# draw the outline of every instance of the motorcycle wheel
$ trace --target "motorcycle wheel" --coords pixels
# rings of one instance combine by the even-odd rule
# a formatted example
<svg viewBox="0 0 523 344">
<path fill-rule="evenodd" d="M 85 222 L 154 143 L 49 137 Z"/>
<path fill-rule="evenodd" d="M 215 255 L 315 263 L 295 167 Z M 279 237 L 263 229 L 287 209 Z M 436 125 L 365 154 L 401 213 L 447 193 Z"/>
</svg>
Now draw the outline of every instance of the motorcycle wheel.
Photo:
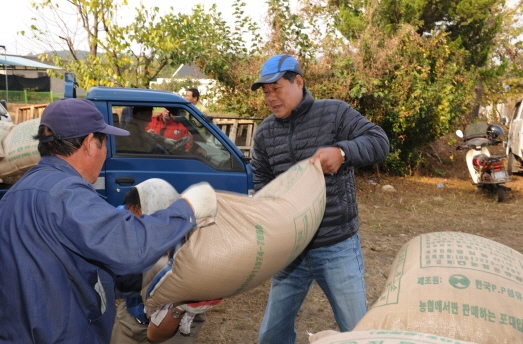
<svg viewBox="0 0 523 344">
<path fill-rule="evenodd" d="M 497 185 L 497 198 L 498 202 L 503 202 L 505 198 L 505 189 L 503 185 Z"/>
</svg>

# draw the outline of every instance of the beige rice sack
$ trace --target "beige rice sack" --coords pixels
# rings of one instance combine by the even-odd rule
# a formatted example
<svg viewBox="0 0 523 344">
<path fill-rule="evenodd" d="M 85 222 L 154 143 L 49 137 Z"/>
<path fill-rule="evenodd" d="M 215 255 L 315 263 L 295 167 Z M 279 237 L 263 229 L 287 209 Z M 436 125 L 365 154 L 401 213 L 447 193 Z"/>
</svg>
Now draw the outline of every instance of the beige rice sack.
<svg viewBox="0 0 523 344">
<path fill-rule="evenodd" d="M 410 331 L 428 333 L 482 344 L 503 343 L 523 343 L 523 254 L 494 241 L 474 235 L 457 232 L 436 232 L 421 235 L 412 239 L 401 248 L 393 263 L 385 288 L 378 300 L 356 326 L 354 330 L 369 330 L 380 329 Z"/>
<path fill-rule="evenodd" d="M 218 204 L 217 216 L 214 224 L 194 230 L 188 240 L 176 254 L 172 270 L 159 282 L 146 302 L 148 315 L 161 305 L 223 298 L 244 292 L 257 286 L 286 266 L 302 252 L 317 231 L 325 210 L 326 194 L 324 177 L 319 162 L 313 165 L 307 160 L 298 163 L 272 181 L 252 197 L 240 194 L 217 192 Z"/>
<path fill-rule="evenodd" d="M 31 167 L 36 165 L 40 159 L 40 155 L 38 151 L 38 141 L 33 139 L 32 137 L 37 134 L 40 122 L 39 118 L 23 122 L 14 126 L 2 142 L 3 150 L 5 155 L 4 159 L 0 160 L 0 177 L 20 174 L 26 171 Z"/>
<path fill-rule="evenodd" d="M 2 160 L 5 156 L 2 143 L 6 137 L 15 125 L 12 122 L 0 121 L 0 160 Z"/>
<path fill-rule="evenodd" d="M 421 344 L 441 344 L 445 343 L 450 344 L 473 344 L 475 343 L 462 341 L 425 333 L 400 331 L 382 330 L 340 332 L 329 330 L 319 332 L 309 337 L 309 342 L 312 344 L 393 344 L 412 344 L 416 343 Z"/>
</svg>

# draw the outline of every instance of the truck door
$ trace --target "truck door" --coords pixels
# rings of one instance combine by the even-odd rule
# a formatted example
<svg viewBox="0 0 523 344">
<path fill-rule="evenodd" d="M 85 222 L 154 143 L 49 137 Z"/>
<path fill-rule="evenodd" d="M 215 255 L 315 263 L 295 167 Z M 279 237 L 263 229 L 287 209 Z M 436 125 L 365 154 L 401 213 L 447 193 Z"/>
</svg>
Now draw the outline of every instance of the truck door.
<svg viewBox="0 0 523 344">
<path fill-rule="evenodd" d="M 129 137 L 114 137 L 105 165 L 105 194 L 112 205 L 121 204 L 125 193 L 133 186 L 151 178 L 161 178 L 172 184 L 180 194 L 189 186 L 202 181 L 208 181 L 215 189 L 248 194 L 252 188 L 252 173 L 241 152 L 216 125 L 205 120 L 202 115 L 183 105 L 148 106 L 132 104 L 110 106 L 114 125 L 130 131 Z"/>
<path fill-rule="evenodd" d="M 513 112 L 510 126 L 509 131 L 508 139 L 507 154 L 511 152 L 517 156 L 521 158 L 522 152 L 521 147 L 523 131 L 522 108 L 521 103 L 522 105 L 522 100 L 519 100 L 516 104 Z"/>
</svg>

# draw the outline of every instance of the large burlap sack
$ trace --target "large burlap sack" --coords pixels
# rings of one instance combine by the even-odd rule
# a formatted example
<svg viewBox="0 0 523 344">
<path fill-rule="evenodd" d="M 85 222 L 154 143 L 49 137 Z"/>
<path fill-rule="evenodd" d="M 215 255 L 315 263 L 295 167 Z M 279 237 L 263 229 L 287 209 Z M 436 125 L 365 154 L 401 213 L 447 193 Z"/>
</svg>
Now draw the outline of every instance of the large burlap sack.
<svg viewBox="0 0 523 344">
<path fill-rule="evenodd" d="M 457 232 L 435 232 L 421 235 L 407 242 L 400 250 L 394 261 L 384 290 L 378 300 L 356 326 L 354 330 L 368 330 L 381 329 L 411 331 L 429 333 L 456 339 L 486 344 L 499 343 L 523 343 L 523 254 L 497 242 L 474 235 Z"/>
<path fill-rule="evenodd" d="M 5 156 L 2 143 L 3 141 L 15 125 L 12 122 L 0 121 L 0 160 L 4 158 Z"/>
<path fill-rule="evenodd" d="M 457 340 L 426 333 L 399 331 L 383 330 L 340 332 L 328 330 L 319 332 L 309 337 L 309 342 L 312 344 L 393 344 L 440 344 L 444 343 L 451 344 L 473 344 L 475 343 Z"/>
<path fill-rule="evenodd" d="M 172 270 L 158 283 L 146 302 L 146 308 L 149 315 L 161 305 L 223 298 L 244 292 L 257 286 L 287 265 L 299 255 L 311 240 L 318 228 L 325 210 L 326 194 L 324 177 L 319 162 L 314 165 L 305 160 L 292 167 L 263 188 L 252 197 L 240 194 L 217 192 L 218 210 L 215 223 L 209 226 L 196 229 L 177 253 Z"/>
<path fill-rule="evenodd" d="M 0 177 L 3 177 L 11 175 L 19 175 L 25 172 L 31 167 L 36 165 L 40 159 L 40 155 L 38 151 L 38 141 L 33 139 L 33 136 L 37 134 L 40 122 L 39 118 L 23 122 L 14 126 L 2 142 L 3 149 L 5 155 L 4 159 L 0 160 Z"/>
</svg>

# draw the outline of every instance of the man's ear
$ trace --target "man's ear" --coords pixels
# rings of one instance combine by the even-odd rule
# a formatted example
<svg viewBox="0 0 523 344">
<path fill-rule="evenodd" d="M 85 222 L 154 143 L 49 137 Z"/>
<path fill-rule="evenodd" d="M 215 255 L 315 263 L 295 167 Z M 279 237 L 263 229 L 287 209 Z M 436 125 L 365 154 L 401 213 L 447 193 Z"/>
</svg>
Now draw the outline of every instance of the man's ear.
<svg viewBox="0 0 523 344">
<path fill-rule="evenodd" d="M 298 74 L 297 76 L 296 74 L 295 83 L 301 88 L 305 87 L 304 86 L 304 80 L 302 76 Z"/>
<path fill-rule="evenodd" d="M 89 156 L 91 156 L 91 149 L 95 148 L 96 146 L 96 142 L 93 141 L 96 141 L 93 133 L 91 133 L 87 135 L 82 144 L 83 147 L 86 151 Z"/>
</svg>

